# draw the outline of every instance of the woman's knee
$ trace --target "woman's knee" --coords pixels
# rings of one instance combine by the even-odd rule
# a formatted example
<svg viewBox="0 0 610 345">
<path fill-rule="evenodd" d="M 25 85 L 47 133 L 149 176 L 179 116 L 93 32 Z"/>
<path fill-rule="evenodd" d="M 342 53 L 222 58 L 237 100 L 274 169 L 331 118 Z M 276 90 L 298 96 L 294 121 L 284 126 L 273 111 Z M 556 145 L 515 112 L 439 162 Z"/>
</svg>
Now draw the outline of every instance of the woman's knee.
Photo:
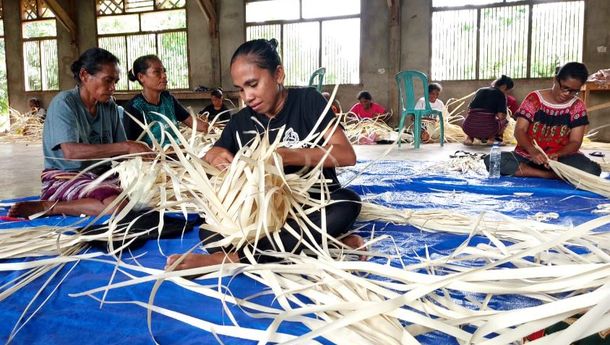
<svg viewBox="0 0 610 345">
<path fill-rule="evenodd" d="M 593 161 L 591 161 L 587 164 L 585 164 L 581 167 L 578 168 L 590 174 L 597 175 L 595 176 L 600 176 L 602 171 L 601 166 L 597 163 Z"/>
<path fill-rule="evenodd" d="M 502 152 L 500 162 L 500 171 L 501 175 L 506 175 L 510 176 L 515 175 L 520 163 L 513 152 Z M 490 155 L 485 155 L 483 158 L 484 163 L 487 171 L 491 170 L 490 169 Z"/>
<path fill-rule="evenodd" d="M 578 153 L 567 156 L 561 157 L 557 160 L 560 162 L 578 169 L 593 175 L 600 176 L 602 171 L 601 167 L 598 163 L 591 160 L 587 157 L 582 154 Z"/>
<path fill-rule="evenodd" d="M 331 193 L 331 199 L 336 202 L 338 201 L 337 205 L 341 205 L 341 208 L 347 213 L 353 213 L 357 217 L 360 212 L 361 208 L 361 199 L 359 195 L 353 191 L 349 189 L 345 188 L 341 188 Z M 350 208 L 351 212 L 346 209 L 346 208 Z"/>
</svg>

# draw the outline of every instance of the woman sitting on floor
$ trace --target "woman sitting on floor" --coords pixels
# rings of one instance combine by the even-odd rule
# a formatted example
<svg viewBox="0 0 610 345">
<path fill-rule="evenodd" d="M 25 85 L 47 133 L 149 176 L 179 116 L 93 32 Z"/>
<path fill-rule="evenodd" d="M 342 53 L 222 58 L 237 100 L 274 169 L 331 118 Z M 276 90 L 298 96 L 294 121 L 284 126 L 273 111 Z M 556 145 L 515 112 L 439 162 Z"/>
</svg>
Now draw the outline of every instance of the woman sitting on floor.
<svg viewBox="0 0 610 345">
<path fill-rule="evenodd" d="M 430 83 L 428 86 L 428 99 L 431 109 L 440 111 L 441 112 L 444 110 L 445 106 L 443 102 L 439 98 L 440 94 L 442 91 L 442 86 L 438 83 Z M 428 132 L 426 127 L 426 123 L 433 123 L 437 122 L 438 118 L 436 115 L 423 115 L 422 118 L 421 141 L 425 143 L 429 142 L 430 138 L 430 134 Z M 425 97 L 421 97 L 417 102 L 414 109 L 426 109 L 425 101 Z"/>
<path fill-rule="evenodd" d="M 485 87 L 478 90 L 469 106 L 468 114 L 462 126 L 464 132 L 467 136 L 464 142 L 465 145 L 472 145 L 475 138 L 485 142 L 491 143 L 495 140 L 501 142 L 502 138 L 503 132 L 507 124 L 507 101 L 506 94 L 514 85 L 513 80 L 507 76 L 503 75 L 493 82 L 490 87 Z"/>
<path fill-rule="evenodd" d="M 203 115 L 207 113 L 208 122 L 217 121 L 215 122 L 223 121 L 227 121 L 231 118 L 231 114 L 228 109 L 224 103 L 224 96 L 221 89 L 216 88 L 211 91 L 211 104 L 202 109 L 198 114 Z"/>
<path fill-rule="evenodd" d="M 586 66 L 582 63 L 570 62 L 560 68 L 554 80 L 552 88 L 533 91 L 524 100 L 515 115 L 517 119 L 514 135 L 517 141 L 515 152 L 502 152 L 501 159 L 501 175 L 507 175 L 551 178 L 557 178 L 556 174 L 545 165 L 550 158 L 598 176 L 602 173 L 600 166 L 579 152 L 583 139 L 586 127 L 589 123 L 585 105 L 576 95 L 587 79 L 588 73 Z M 489 157 L 485 157 L 485 163 L 489 170 Z"/>
<path fill-rule="evenodd" d="M 162 132 L 172 133 L 166 120 L 154 113 L 159 113 L 165 116 L 175 125 L 179 121 L 192 128 L 195 122 L 188 112 L 167 90 L 167 79 L 166 70 L 161 61 L 156 55 L 146 55 L 137 58 L 128 74 L 129 80 L 133 82 L 137 81 L 143 88 L 141 93 L 132 98 L 125 109 L 130 114 L 146 125 L 157 121 L 150 129 L 155 138 L 162 146 L 171 142 L 166 136 L 164 142 L 161 142 Z M 129 116 L 125 114 L 124 121 L 127 138 L 131 140 L 137 140 L 145 130 Z M 200 132 L 207 132 L 208 122 L 199 119 L 196 123 L 196 130 Z M 143 140 L 152 146 L 152 139 L 146 134 Z"/>
<path fill-rule="evenodd" d="M 48 215 L 60 214 L 71 215 L 99 215 L 121 193 L 118 178 L 109 179 L 91 189 L 91 184 L 108 166 L 97 167 L 94 171 L 81 172 L 98 160 L 126 154 L 150 152 L 150 148 L 145 143 L 126 140 L 124 129 L 119 117 L 117 106 L 111 97 L 115 90 L 115 85 L 119 79 L 118 58 L 106 50 L 99 48 L 91 48 L 86 51 L 70 66 L 77 85 L 74 89 L 60 92 L 50 103 L 43 129 L 44 170 L 41 175 L 42 183 L 41 200 L 17 203 L 10 209 L 8 215 L 12 217 L 27 217 L 44 211 Z M 122 205 L 106 210 L 110 213 Z"/>
<path fill-rule="evenodd" d="M 371 94 L 367 91 L 362 91 L 358 94 L 357 98 L 359 102 L 353 105 L 349 112 L 356 114 L 360 119 L 367 118 L 372 118 L 386 113 L 386 110 L 382 106 L 377 103 L 373 102 Z"/>
<path fill-rule="evenodd" d="M 239 148 L 239 143 L 248 143 L 256 133 L 269 136 L 270 141 L 274 141 L 279 127 L 285 126 L 283 141 L 283 147 L 277 150 L 282 159 L 286 173 L 294 173 L 308 166 L 316 166 L 324 157 L 325 152 L 319 148 L 301 148 L 297 145 L 310 133 L 327 103 L 320 93 L 312 88 L 284 88 L 285 71 L 276 49 L 278 42 L 274 39 L 270 40 L 260 39 L 244 43 L 237 50 L 231 59 L 230 70 L 234 85 L 239 89 L 241 97 L 247 106 L 234 115 L 222 133 L 221 137 L 204 157 L 205 161 L 221 169 L 231 163 Z M 325 208 L 327 230 L 329 235 L 337 237 L 347 232 L 354 222 L 360 211 L 359 196 L 351 190 L 341 188 L 334 167 L 356 164 L 356 157 L 352 147 L 341 128 L 337 128 L 334 132 L 324 134 L 329 139 L 326 149 L 332 148 L 330 155 L 323 163 L 323 175 L 333 183 L 329 186 L 332 200 L 346 200 L 346 202 L 335 203 Z M 236 262 L 245 259 L 239 248 L 212 248 L 209 254 L 189 254 L 176 268 L 181 269 L 219 264 L 226 260 Z M 305 246 L 299 242 L 309 238 L 296 238 L 286 230 L 281 230 L 280 237 L 286 251 L 299 252 Z M 199 235 L 203 245 L 221 240 L 221 235 L 201 228 Z M 351 235 L 343 238 L 343 243 L 355 248 L 363 245 L 363 240 L 359 236 Z M 258 251 L 272 250 L 274 246 L 269 238 L 259 238 Z M 335 117 L 331 110 L 324 114 L 320 128 L 325 128 Z M 311 221 L 320 226 L 321 222 L 321 212 L 315 212 L 308 216 Z M 322 243 L 322 237 L 317 231 L 311 231 L 317 243 Z M 256 252 L 257 262 L 263 262 L 271 259 Z M 173 264 L 181 255 L 173 255 L 168 258 L 168 265 Z M 287 223 L 298 231 L 299 227 L 294 220 L 288 218 Z"/>
</svg>

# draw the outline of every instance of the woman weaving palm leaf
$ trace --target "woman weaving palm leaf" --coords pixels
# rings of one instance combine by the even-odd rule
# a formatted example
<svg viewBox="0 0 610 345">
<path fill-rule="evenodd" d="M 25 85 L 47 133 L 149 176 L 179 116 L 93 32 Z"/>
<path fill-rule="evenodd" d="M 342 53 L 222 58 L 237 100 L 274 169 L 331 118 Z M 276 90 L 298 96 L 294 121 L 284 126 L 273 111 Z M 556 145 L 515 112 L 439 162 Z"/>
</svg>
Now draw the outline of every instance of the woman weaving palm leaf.
<svg viewBox="0 0 610 345">
<path fill-rule="evenodd" d="M 357 193 L 340 187 L 334 167 L 355 165 L 356 157 L 352 147 L 341 128 L 328 131 L 318 141 L 327 143 L 322 147 L 303 147 L 303 141 L 315 127 L 324 129 L 336 119 L 331 110 L 322 115 L 321 123 L 317 124 L 318 117 L 326 107 L 326 100 L 313 88 L 288 88 L 283 87 L 285 72 L 276 49 L 277 41 L 260 39 L 243 43 L 234 54 L 231 60 L 231 73 L 235 87 L 239 89 L 242 98 L 247 106 L 232 117 L 220 138 L 204 157 L 205 161 L 222 170 L 231 164 L 241 145 L 249 145 L 254 137 L 260 134 L 268 136 L 269 142 L 274 142 L 278 134 L 282 135 L 282 146 L 276 150 L 281 159 L 286 173 L 293 173 L 322 164 L 324 179 L 330 181 L 327 186 L 331 200 L 336 202 L 324 207 L 324 215 L 319 211 L 311 213 L 306 217 L 319 228 L 324 221 L 328 236 L 337 237 L 348 231 L 361 210 Z M 306 247 L 306 241 L 322 242 L 323 233 L 312 231 L 306 235 L 302 228 L 299 236 L 282 229 L 279 237 L 281 244 L 268 237 L 257 239 L 255 257 L 258 262 L 268 261 L 270 257 L 261 254 L 278 247 L 290 252 L 299 252 Z M 244 248 L 229 247 L 208 248 L 209 254 L 187 254 L 175 269 L 183 269 L 218 264 L 228 260 L 235 262 L 245 260 Z M 221 241 L 223 236 L 202 226 L 200 236 L 203 245 Z M 364 245 L 360 236 L 350 235 L 341 240 L 345 245 L 356 248 Z M 289 218 L 285 225 L 299 231 L 297 221 Z M 171 255 L 168 260 L 168 266 L 173 265 L 182 255 Z M 317 192 L 309 192 L 314 199 Z"/>
</svg>

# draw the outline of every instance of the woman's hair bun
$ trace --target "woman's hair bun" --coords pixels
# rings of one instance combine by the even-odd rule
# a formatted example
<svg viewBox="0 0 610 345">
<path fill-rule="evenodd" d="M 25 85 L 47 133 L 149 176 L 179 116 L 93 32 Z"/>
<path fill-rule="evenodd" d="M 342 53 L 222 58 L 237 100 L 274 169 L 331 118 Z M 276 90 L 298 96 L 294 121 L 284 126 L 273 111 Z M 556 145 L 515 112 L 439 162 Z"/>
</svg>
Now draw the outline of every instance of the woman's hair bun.
<svg viewBox="0 0 610 345">
<path fill-rule="evenodd" d="M 137 81 L 137 77 L 135 75 L 133 71 L 133 69 L 129 69 L 128 73 L 127 74 L 128 80 L 132 81 L 133 82 Z"/>
<path fill-rule="evenodd" d="M 268 42 L 271 46 L 272 48 L 273 46 L 273 49 L 277 50 L 278 45 L 279 45 L 278 41 L 274 38 L 271 38 Z"/>
</svg>

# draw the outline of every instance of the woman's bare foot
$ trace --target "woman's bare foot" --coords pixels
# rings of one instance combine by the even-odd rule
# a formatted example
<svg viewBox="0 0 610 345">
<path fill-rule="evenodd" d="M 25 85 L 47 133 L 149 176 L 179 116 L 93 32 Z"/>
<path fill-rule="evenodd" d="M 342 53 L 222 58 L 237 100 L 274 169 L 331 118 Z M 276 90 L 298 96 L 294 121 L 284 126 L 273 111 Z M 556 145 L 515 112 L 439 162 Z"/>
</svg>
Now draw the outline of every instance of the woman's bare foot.
<svg viewBox="0 0 610 345">
<path fill-rule="evenodd" d="M 468 146 L 472 146 L 473 144 L 473 139 L 471 137 L 467 137 L 463 142 L 464 145 Z"/>
<path fill-rule="evenodd" d="M 9 209 L 8 214 L 9 217 L 14 217 L 27 218 L 35 214 L 50 210 L 56 202 L 52 201 L 45 201 L 39 200 L 37 201 L 33 201 L 17 202 Z"/>
<path fill-rule="evenodd" d="M 176 270 L 183 270 L 193 268 L 202 267 L 220 264 L 224 262 L 239 262 L 239 258 L 237 253 L 232 253 L 226 254 L 223 252 L 218 252 L 211 254 L 198 254 L 192 253 L 186 254 L 185 258 L 173 269 Z M 182 254 L 175 254 L 169 256 L 167 260 L 166 267 L 167 268 L 174 264 L 179 258 L 183 256 Z"/>
<path fill-rule="evenodd" d="M 341 242 L 347 246 L 355 250 L 361 250 L 366 251 L 367 249 L 365 246 L 365 242 L 363 238 L 361 236 L 352 234 L 345 237 L 341 239 Z M 362 261 L 366 261 L 367 257 L 364 255 L 362 255 L 358 258 Z"/>
</svg>

